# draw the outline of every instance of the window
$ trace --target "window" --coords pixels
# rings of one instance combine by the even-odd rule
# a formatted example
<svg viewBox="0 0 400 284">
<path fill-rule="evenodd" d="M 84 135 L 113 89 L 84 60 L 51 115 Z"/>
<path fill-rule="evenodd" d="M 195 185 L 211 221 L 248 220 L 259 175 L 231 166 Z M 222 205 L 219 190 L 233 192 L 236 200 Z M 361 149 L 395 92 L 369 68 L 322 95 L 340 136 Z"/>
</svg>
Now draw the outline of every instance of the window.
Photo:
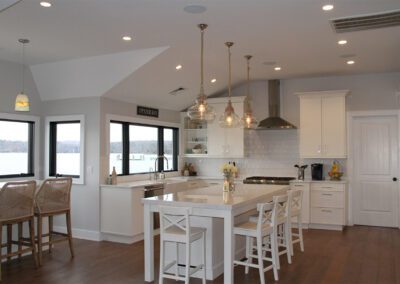
<svg viewBox="0 0 400 284">
<path fill-rule="evenodd" d="M 114 166 L 118 175 L 123 175 L 136 174 L 153 172 L 155 165 L 155 159 L 159 156 L 165 155 L 168 161 L 160 158 L 156 164 L 156 171 L 177 171 L 178 141 L 178 129 L 170 127 L 158 126 L 116 121 L 110 121 L 110 174 Z"/>
<path fill-rule="evenodd" d="M 45 158 L 48 161 L 46 170 L 49 176 L 65 176 L 72 177 L 75 183 L 83 184 L 84 166 L 84 117 L 80 115 L 57 117 L 48 118 L 46 119 L 48 127 L 47 130 L 48 143 L 46 151 L 49 155 Z"/>
<path fill-rule="evenodd" d="M 34 176 L 34 139 L 35 121 L 24 121 L 16 120 L 0 119 L 0 178 L 28 176 Z"/>
</svg>

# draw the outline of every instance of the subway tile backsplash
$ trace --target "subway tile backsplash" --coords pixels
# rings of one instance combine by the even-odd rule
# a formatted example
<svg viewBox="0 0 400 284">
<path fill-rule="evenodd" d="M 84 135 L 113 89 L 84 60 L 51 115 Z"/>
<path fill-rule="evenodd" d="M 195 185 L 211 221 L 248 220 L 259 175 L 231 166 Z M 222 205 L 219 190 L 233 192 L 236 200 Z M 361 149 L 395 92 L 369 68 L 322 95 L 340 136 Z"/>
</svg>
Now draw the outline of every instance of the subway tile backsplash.
<svg viewBox="0 0 400 284">
<path fill-rule="evenodd" d="M 297 169 L 293 167 L 296 164 L 301 164 L 324 163 L 324 176 L 328 178 L 327 173 L 330 169 L 333 159 L 299 159 L 299 139 L 298 130 L 248 130 L 245 136 L 245 145 L 247 154 L 246 158 L 238 159 L 232 159 L 186 158 L 185 162 L 194 163 L 197 169 L 198 175 L 203 176 L 218 177 L 222 176 L 220 169 L 221 165 L 229 161 L 235 161 L 239 169 L 240 179 L 250 176 L 255 176 L 259 175 L 264 176 L 297 176 Z M 345 165 L 346 159 L 338 159 L 342 166 L 346 177 Z M 310 166 L 306 169 L 305 178 L 311 178 Z"/>
</svg>

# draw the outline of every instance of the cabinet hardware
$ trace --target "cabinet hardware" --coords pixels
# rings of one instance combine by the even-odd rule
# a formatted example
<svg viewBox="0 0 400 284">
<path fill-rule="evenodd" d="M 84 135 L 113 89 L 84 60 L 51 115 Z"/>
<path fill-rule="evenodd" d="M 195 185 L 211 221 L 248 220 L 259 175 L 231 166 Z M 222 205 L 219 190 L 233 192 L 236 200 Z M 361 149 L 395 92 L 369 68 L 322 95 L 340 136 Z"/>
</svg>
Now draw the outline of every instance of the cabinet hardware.
<svg viewBox="0 0 400 284">
<path fill-rule="evenodd" d="M 320 187 L 323 188 L 328 189 L 332 189 L 334 187 L 329 187 L 325 186 L 327 187 Z"/>
<path fill-rule="evenodd" d="M 332 211 L 330 210 L 324 210 L 324 209 L 320 211 L 327 213 L 332 213 Z"/>
<path fill-rule="evenodd" d="M 326 193 L 322 193 L 322 195 L 328 196 L 332 196 L 333 194 Z"/>
<path fill-rule="evenodd" d="M 294 185 L 296 187 L 303 187 L 305 185 L 296 185 L 298 184 Z"/>
</svg>

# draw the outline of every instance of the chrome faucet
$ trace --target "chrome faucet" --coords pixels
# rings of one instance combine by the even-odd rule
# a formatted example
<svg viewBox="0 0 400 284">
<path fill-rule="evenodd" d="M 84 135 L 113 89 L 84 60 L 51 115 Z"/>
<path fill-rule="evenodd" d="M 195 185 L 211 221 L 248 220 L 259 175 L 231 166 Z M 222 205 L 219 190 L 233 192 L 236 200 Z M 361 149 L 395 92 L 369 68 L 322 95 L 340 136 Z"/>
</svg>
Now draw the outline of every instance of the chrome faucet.
<svg viewBox="0 0 400 284">
<path fill-rule="evenodd" d="M 160 158 L 165 159 L 167 164 L 167 168 L 169 168 L 168 164 L 168 160 L 166 156 L 164 155 L 160 155 L 162 156 L 157 156 L 155 160 L 154 167 L 154 180 L 163 179 L 165 179 L 165 175 L 162 170 L 161 173 L 158 173 L 157 170 L 157 163 Z"/>
</svg>

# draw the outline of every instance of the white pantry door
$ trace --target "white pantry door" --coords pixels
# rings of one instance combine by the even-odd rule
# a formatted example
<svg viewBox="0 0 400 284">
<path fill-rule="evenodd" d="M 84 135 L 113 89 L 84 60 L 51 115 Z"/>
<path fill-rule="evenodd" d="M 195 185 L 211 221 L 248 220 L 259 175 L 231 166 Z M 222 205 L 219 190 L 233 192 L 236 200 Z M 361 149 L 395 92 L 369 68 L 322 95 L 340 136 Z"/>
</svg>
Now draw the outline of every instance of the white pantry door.
<svg viewBox="0 0 400 284">
<path fill-rule="evenodd" d="M 354 117 L 352 121 L 352 143 L 354 159 L 354 180 L 353 187 L 354 223 L 362 225 L 393 227 L 398 227 L 398 211 L 399 201 L 398 176 L 398 121 L 397 116 L 367 116 L 363 117 Z"/>
</svg>

